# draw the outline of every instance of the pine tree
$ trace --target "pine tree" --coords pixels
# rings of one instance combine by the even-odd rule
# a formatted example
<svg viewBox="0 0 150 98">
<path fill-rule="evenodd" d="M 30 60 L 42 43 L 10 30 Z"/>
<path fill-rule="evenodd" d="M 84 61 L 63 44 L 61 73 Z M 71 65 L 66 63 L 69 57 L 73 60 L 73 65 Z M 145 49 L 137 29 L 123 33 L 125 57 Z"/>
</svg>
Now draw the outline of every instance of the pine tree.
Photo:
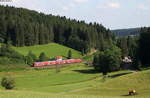
<svg viewBox="0 0 150 98">
<path fill-rule="evenodd" d="M 44 52 L 42 52 L 41 54 L 40 52 L 39 61 L 42 61 L 40 62 L 45 61 L 47 60 L 47 58 Z"/>
<path fill-rule="evenodd" d="M 71 59 L 72 57 L 72 51 L 70 49 L 68 52 L 68 58 Z"/>
</svg>

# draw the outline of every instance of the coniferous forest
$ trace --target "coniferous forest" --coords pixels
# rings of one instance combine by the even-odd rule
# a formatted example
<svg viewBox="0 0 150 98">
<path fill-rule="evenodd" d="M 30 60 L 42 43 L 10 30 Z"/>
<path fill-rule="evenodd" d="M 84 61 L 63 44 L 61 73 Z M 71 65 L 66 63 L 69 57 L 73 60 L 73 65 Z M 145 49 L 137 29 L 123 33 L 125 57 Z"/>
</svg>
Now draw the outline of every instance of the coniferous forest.
<svg viewBox="0 0 150 98">
<path fill-rule="evenodd" d="M 110 30 L 105 28 L 103 25 L 96 23 L 86 23 L 83 21 L 79 21 L 71 19 L 67 19 L 66 17 L 62 17 L 58 16 L 48 15 L 34 11 L 29 10 L 27 9 L 10 7 L 8 6 L 0 6 L 0 43 L 10 43 L 13 45 L 18 47 L 23 46 L 29 46 L 49 43 L 54 42 L 64 45 L 68 46 L 77 50 L 81 51 L 85 53 L 89 52 L 92 48 L 103 50 L 108 47 L 112 43 L 112 39 L 113 35 L 111 34 Z"/>
</svg>

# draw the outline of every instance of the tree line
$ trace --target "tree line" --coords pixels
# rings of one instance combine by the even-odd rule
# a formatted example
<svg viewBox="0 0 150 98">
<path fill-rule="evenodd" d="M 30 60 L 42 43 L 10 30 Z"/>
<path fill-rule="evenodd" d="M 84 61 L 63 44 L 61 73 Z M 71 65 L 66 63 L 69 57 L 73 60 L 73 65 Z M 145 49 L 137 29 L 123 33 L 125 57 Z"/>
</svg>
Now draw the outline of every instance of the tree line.
<svg viewBox="0 0 150 98">
<path fill-rule="evenodd" d="M 85 53 L 89 52 L 91 48 L 95 48 L 98 49 L 103 50 L 109 46 L 112 42 L 112 38 L 113 36 L 110 30 L 105 28 L 102 24 L 94 23 L 86 23 L 83 21 L 79 21 L 72 19 L 68 19 L 64 16 L 65 17 L 56 16 L 50 15 L 52 14 L 47 15 L 43 13 L 39 13 L 35 11 L 27 10 L 29 9 L 11 7 L 9 6 L 0 6 L 0 42 L 3 43 L 8 43 L 8 42 L 15 46 L 29 46 L 49 43 L 54 42 L 65 45 Z"/>
<path fill-rule="evenodd" d="M 142 32 L 138 35 L 140 36 L 134 36 L 122 37 L 117 39 L 117 46 L 121 48 L 122 50 L 122 56 L 129 56 L 135 61 L 136 61 L 136 65 L 138 65 L 137 63 L 138 63 L 142 64 L 140 65 L 144 67 L 146 66 L 150 66 L 150 59 L 149 61 L 150 55 L 150 51 L 149 53 L 150 47 L 150 27 L 142 27 L 141 29 L 140 27 L 140 32 Z"/>
<path fill-rule="evenodd" d="M 132 66 L 131 64 L 132 69 L 139 70 L 141 70 L 141 68 L 150 67 L 150 51 L 149 53 L 150 47 L 150 27 L 144 27 L 140 29 L 140 33 L 141 32 L 138 36 L 116 37 L 115 38 L 115 42 L 114 40 L 115 45 L 108 49 L 106 49 L 103 51 L 99 51 L 94 57 L 93 64 L 93 68 L 94 66 L 95 70 L 101 72 L 105 75 L 109 72 L 120 70 L 122 69 L 121 63 L 123 58 L 126 57 L 130 56 L 130 57 L 132 61 Z"/>
</svg>

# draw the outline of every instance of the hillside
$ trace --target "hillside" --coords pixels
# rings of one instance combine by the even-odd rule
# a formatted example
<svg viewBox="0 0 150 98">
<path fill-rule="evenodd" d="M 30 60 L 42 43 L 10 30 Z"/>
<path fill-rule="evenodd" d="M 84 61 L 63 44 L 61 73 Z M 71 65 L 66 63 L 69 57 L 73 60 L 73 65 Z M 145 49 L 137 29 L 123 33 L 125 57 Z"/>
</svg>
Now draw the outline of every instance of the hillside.
<svg viewBox="0 0 150 98">
<path fill-rule="evenodd" d="M 53 42 L 61 44 L 86 53 L 91 49 L 94 48 L 100 48 L 102 45 L 104 41 L 109 43 L 108 41 L 112 42 L 111 41 L 112 37 L 111 31 L 107 29 L 101 24 L 95 23 L 91 23 L 89 24 L 84 21 L 79 21 L 74 19 L 72 20 L 65 17 L 56 16 L 49 14 L 49 15 L 42 13 L 37 12 L 35 11 L 22 8 L 18 8 L 6 6 L 2 6 L 0 5 L 0 32 L 0 43 L 6 43 L 10 42 L 15 46 L 26 46 L 41 45 L 51 43 Z M 103 41 L 98 41 L 101 40 Z"/>
<path fill-rule="evenodd" d="M 47 69 L 32 69 L 20 71 L 14 71 L 7 73 L 9 72 L 0 72 L 0 80 L 3 76 L 7 75 L 7 76 L 9 75 L 15 78 L 16 83 L 16 87 L 15 89 L 19 94 L 19 90 L 21 95 L 21 92 L 25 91 L 37 92 L 37 95 L 41 93 L 40 92 L 44 94 L 44 92 L 51 93 L 58 93 L 56 94 L 66 93 L 73 90 L 82 88 L 92 86 L 90 85 L 94 82 L 93 80 L 100 75 L 98 73 L 88 72 L 88 70 L 92 70 L 92 68 L 88 67 L 83 64 L 73 64 L 63 67 L 61 67 L 61 72 L 57 73 L 55 67 Z M 35 97 L 34 94 L 29 98 Z M 81 72 L 85 70 L 88 73 Z M 0 87 L 1 90 L 5 90 L 1 87 L 1 86 Z M 12 93 L 9 95 L 13 95 L 13 91 Z M 2 92 L 0 94 L 0 98 L 1 96 Z M 3 91 L 3 93 L 4 94 L 5 92 Z M 2 95 L 2 96 L 6 96 L 4 95 Z"/>
<path fill-rule="evenodd" d="M 18 52 L 26 56 L 27 55 L 29 51 L 31 51 L 35 54 L 37 55 L 35 56 L 39 56 L 41 52 L 43 52 L 50 58 L 57 57 L 55 56 L 60 56 L 67 57 L 68 51 L 71 50 L 72 52 L 72 57 L 75 58 L 81 58 L 82 56 L 81 57 L 81 52 L 75 50 L 59 44 L 53 43 L 50 44 L 42 45 L 29 46 L 23 47 L 13 47 L 13 49 L 14 49 Z"/>
<path fill-rule="evenodd" d="M 111 30 L 115 35 L 120 37 L 123 36 L 130 36 L 128 35 L 133 36 L 141 34 L 140 33 L 140 28 L 131 28 L 127 29 L 123 29 Z"/>
<path fill-rule="evenodd" d="M 113 97 L 122 96 L 128 96 L 128 91 L 131 90 L 135 89 L 138 93 L 139 94 L 135 97 L 138 98 L 148 98 L 150 89 L 150 85 L 148 85 L 150 81 L 150 70 L 145 70 L 147 71 L 135 72 L 134 72 L 131 74 L 124 73 L 120 74 L 113 75 L 109 76 L 112 78 L 108 79 L 105 79 L 107 80 L 103 83 L 92 88 L 78 92 L 75 93 L 79 94 L 83 94 L 96 95 L 103 95 L 101 96 L 109 95 L 110 97 L 115 96 Z M 125 75 L 126 74 L 128 75 Z"/>
<path fill-rule="evenodd" d="M 139 98 L 149 98 L 150 94 L 149 95 L 150 87 L 148 84 L 150 81 L 150 70 L 142 71 L 138 72 L 130 71 L 121 71 L 109 73 L 109 78 L 108 78 L 104 80 L 101 73 L 95 73 L 91 67 L 88 67 L 81 63 L 82 64 L 74 64 L 67 66 L 61 68 L 61 72 L 56 74 L 55 69 L 55 67 L 48 69 L 35 69 L 20 71 L 4 72 L 0 72 L 0 78 L 1 78 L 6 75 L 9 75 L 14 77 L 16 82 L 16 87 L 14 90 L 8 91 L 4 90 L 1 86 L 0 94 L 0 98 L 20 98 L 20 96 L 23 98 L 46 98 L 77 98 L 126 98 L 129 90 L 131 89 L 135 89 L 138 93 L 139 94 L 134 97 Z M 129 96 L 128 96 L 130 98 L 134 98 Z"/>
</svg>

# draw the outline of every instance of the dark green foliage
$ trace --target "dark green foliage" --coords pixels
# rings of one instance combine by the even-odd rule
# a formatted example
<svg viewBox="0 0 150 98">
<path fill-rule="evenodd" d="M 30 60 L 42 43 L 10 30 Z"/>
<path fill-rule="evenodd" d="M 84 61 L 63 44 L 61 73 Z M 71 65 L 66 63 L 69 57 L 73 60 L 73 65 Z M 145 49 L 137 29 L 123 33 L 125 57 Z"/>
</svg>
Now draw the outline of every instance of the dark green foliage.
<svg viewBox="0 0 150 98">
<path fill-rule="evenodd" d="M 71 59 L 72 57 L 72 51 L 70 49 L 68 52 L 68 58 Z"/>
<path fill-rule="evenodd" d="M 47 58 L 44 52 L 42 52 L 39 57 L 39 61 L 42 61 L 40 62 L 45 61 L 47 60 Z"/>
<path fill-rule="evenodd" d="M 122 57 L 128 56 L 129 52 L 128 51 L 127 38 L 123 37 L 118 39 L 117 40 L 117 46 L 121 48 L 122 50 Z"/>
<path fill-rule="evenodd" d="M 13 50 L 9 44 L 2 44 L 2 46 L 0 48 L 0 58 L 2 59 L 3 57 L 3 61 L 5 58 L 5 61 L 0 62 L 2 64 L 7 63 L 5 64 L 9 63 L 7 64 L 12 63 L 24 63 L 24 56 Z"/>
<path fill-rule="evenodd" d="M 139 43 L 139 57 L 141 61 L 141 63 L 145 66 L 150 66 L 150 51 L 149 53 L 150 49 L 150 27 L 148 28 L 142 28 L 141 31 L 143 33 L 140 34 Z"/>
<path fill-rule="evenodd" d="M 15 86 L 15 82 L 14 78 L 10 77 L 3 77 L 1 83 L 2 87 L 4 87 L 6 89 L 13 89 Z"/>
<path fill-rule="evenodd" d="M 95 54 L 94 57 L 93 61 L 93 65 L 95 69 L 95 70 L 100 71 L 101 69 L 101 67 L 99 65 L 99 59 L 100 61 L 99 57 L 100 58 L 99 54 Z M 103 52 L 102 53 L 103 55 Z"/>
<path fill-rule="evenodd" d="M 128 55 L 132 58 L 133 58 L 137 57 L 138 49 L 138 37 L 134 37 L 128 36 L 127 41 L 128 51 Z"/>
<path fill-rule="evenodd" d="M 121 51 L 118 47 L 114 46 L 112 48 L 108 49 L 103 52 L 101 52 L 97 55 L 95 55 L 93 63 L 93 65 L 96 70 L 101 72 L 105 75 L 109 72 L 116 71 L 120 69 L 121 57 Z"/>
<path fill-rule="evenodd" d="M 31 66 L 33 65 L 34 61 L 32 57 L 28 55 L 28 56 L 25 57 L 26 63 L 27 64 Z"/>
<path fill-rule="evenodd" d="M 138 47 L 138 41 L 137 43 L 138 37 L 134 36 L 127 36 L 129 37 L 125 37 L 117 38 L 117 43 L 116 43 L 119 48 L 121 48 L 122 52 L 122 57 L 124 58 L 126 56 L 131 56 L 129 57 L 134 58 L 136 55 Z"/>
<path fill-rule="evenodd" d="M 142 65 L 138 63 L 140 62 L 139 55 L 139 48 L 138 43 L 139 37 L 137 36 L 129 36 L 127 37 L 123 37 L 117 38 L 117 43 L 116 43 L 118 47 L 120 47 L 122 51 L 122 58 L 127 57 L 125 56 L 130 56 L 132 61 L 133 61 L 132 64 L 132 68 L 137 69 L 139 70 L 141 66 Z"/>
<path fill-rule="evenodd" d="M 66 45 L 70 47 L 80 51 L 84 51 L 85 54 L 90 51 L 90 49 L 94 48 L 98 49 L 103 50 L 107 48 L 106 46 L 109 46 L 112 38 L 112 35 L 109 29 L 108 31 L 103 25 L 96 23 L 92 23 L 88 24 L 83 21 L 79 21 L 68 19 L 65 17 L 56 16 L 50 15 L 44 15 L 46 14 L 36 12 L 21 8 L 17 8 L 5 6 L 0 6 L 0 42 L 6 43 L 9 42 L 16 46 L 28 46 L 42 44 L 46 44 L 51 42 L 55 42 L 61 44 Z"/>
<path fill-rule="evenodd" d="M 36 55 L 33 53 L 31 52 L 33 51 L 29 51 L 28 56 L 30 56 L 33 60 L 34 61 L 38 60 L 37 59 Z"/>
<path fill-rule="evenodd" d="M 142 65 L 139 59 L 137 58 L 133 58 L 133 63 L 132 64 L 134 69 L 139 70 L 141 70 Z"/>
</svg>

